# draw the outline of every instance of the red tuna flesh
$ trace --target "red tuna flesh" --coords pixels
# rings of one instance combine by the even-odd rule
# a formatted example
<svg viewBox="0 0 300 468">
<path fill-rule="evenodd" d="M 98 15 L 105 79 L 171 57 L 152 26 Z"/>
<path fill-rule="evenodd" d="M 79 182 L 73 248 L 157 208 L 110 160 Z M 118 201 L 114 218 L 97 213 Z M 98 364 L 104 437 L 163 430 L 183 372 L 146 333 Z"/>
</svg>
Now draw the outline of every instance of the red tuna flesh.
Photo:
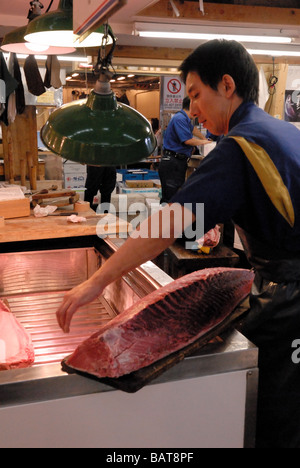
<svg viewBox="0 0 300 468">
<path fill-rule="evenodd" d="M 64 361 L 71 368 L 99 377 L 119 377 L 133 372 L 149 365 L 176 351 L 185 347 L 222 322 L 250 292 L 254 276 L 251 271 L 242 269 L 222 268 L 212 268 L 191 273 L 149 294 L 116 317 L 79 345 L 72 355 Z"/>
<path fill-rule="evenodd" d="M 8 305 L 0 300 L 0 371 L 28 367 L 34 362 L 34 350 L 31 339 L 29 334 L 12 313 Z"/>
</svg>

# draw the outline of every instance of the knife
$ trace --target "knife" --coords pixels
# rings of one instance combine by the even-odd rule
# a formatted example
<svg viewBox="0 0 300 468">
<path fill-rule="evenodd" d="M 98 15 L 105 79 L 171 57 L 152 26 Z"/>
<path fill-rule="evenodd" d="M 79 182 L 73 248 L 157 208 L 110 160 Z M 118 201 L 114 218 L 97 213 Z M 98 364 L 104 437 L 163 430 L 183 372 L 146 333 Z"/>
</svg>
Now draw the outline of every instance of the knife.
<svg viewBox="0 0 300 468">
<path fill-rule="evenodd" d="M 78 212 L 61 212 L 59 213 L 54 213 L 47 216 L 65 216 L 78 215 Z"/>
</svg>

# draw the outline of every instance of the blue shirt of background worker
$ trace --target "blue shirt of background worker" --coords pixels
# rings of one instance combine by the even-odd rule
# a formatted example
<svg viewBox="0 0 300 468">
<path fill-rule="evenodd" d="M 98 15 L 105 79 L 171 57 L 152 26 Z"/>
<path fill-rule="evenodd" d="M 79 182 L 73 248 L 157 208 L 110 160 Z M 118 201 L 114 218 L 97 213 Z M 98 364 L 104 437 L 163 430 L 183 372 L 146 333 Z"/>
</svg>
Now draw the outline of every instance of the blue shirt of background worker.
<svg viewBox="0 0 300 468">
<path fill-rule="evenodd" d="M 164 134 L 164 149 L 178 153 L 185 154 L 188 158 L 191 156 L 193 151 L 193 147 L 185 144 L 185 141 L 189 140 L 193 138 L 193 133 L 194 127 L 189 117 L 186 112 L 182 109 L 181 111 L 177 112 L 170 122 Z"/>
<path fill-rule="evenodd" d="M 191 121 L 191 116 L 189 111 L 190 105 L 190 100 L 187 96 L 183 101 L 182 110 L 176 113 L 170 122 L 164 134 L 163 152 L 159 168 L 159 175 L 161 183 L 162 191 L 161 203 L 167 203 L 171 198 L 181 187 L 185 181 L 189 158 L 191 157 L 195 147 L 208 142 L 199 130 L 194 127 Z"/>
</svg>

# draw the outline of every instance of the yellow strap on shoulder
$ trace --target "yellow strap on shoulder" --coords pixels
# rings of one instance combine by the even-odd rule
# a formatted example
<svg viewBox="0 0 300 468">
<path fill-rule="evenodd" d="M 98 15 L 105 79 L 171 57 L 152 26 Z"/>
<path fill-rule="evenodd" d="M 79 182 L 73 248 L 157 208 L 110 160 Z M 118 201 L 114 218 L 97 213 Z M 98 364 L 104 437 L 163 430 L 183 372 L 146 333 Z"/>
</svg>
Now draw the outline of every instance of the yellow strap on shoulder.
<svg viewBox="0 0 300 468">
<path fill-rule="evenodd" d="M 295 214 L 291 198 L 288 190 L 282 179 L 280 174 L 269 155 L 263 148 L 256 144 L 248 141 L 244 138 L 239 136 L 231 136 L 239 145 L 247 157 L 260 180 L 266 192 L 273 204 L 279 212 L 285 219 L 292 228 L 295 222 Z"/>
</svg>

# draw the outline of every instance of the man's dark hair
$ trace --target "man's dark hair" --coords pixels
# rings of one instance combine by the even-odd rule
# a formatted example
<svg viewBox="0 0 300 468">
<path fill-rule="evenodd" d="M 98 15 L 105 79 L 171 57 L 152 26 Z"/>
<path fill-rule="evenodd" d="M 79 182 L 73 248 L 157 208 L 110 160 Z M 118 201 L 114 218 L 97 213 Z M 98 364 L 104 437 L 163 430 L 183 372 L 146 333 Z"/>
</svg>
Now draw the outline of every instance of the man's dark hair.
<svg viewBox="0 0 300 468">
<path fill-rule="evenodd" d="M 217 90 L 218 85 L 224 75 L 228 74 L 235 80 L 237 95 L 247 102 L 258 102 L 259 90 L 259 76 L 257 68 L 252 57 L 241 44 L 235 41 L 221 40 L 213 40 L 205 43 L 200 46 L 186 58 L 179 68 L 183 82 L 186 82 L 187 76 L 190 72 L 196 72 L 199 76 L 205 85 L 209 85 L 212 89 Z"/>
<path fill-rule="evenodd" d="M 182 102 L 182 109 L 187 110 L 191 109 L 190 108 L 190 99 L 189 97 L 185 97 Z"/>
</svg>

